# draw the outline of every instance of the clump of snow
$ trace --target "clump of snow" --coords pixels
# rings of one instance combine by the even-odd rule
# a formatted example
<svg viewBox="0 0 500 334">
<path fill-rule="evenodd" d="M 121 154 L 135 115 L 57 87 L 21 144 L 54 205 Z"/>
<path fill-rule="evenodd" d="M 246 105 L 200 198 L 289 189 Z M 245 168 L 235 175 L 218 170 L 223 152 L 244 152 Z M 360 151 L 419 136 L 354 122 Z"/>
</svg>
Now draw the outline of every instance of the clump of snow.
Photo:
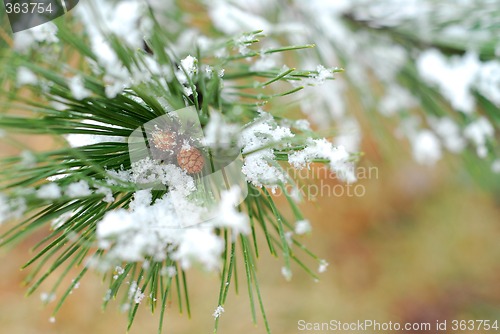
<svg viewBox="0 0 500 334">
<path fill-rule="evenodd" d="M 236 207 L 241 201 L 241 189 L 237 186 L 233 186 L 228 190 L 221 192 L 221 200 L 215 211 L 215 217 L 214 225 L 220 227 L 231 228 L 234 238 L 239 234 L 250 234 L 250 227 L 247 215 L 237 210 Z"/>
<path fill-rule="evenodd" d="M 143 299 L 145 296 L 145 294 L 144 294 L 136 281 L 132 281 L 131 285 L 130 283 L 129 294 L 128 292 L 129 299 L 133 300 L 135 304 L 140 304 Z"/>
<path fill-rule="evenodd" d="M 115 51 L 112 47 L 107 36 L 113 33 L 126 46 L 134 50 L 142 48 L 144 37 L 150 34 L 151 26 L 151 22 L 144 22 L 150 19 L 145 14 L 147 7 L 145 2 L 136 0 L 127 0 L 116 2 L 101 1 L 98 5 L 92 0 L 80 5 L 76 9 L 76 14 L 84 24 L 86 30 L 89 37 L 92 50 L 96 57 L 98 62 L 104 73 L 104 80 L 106 84 L 106 94 L 108 98 L 113 98 L 134 82 L 147 79 L 152 71 L 152 68 L 143 64 L 134 64 L 129 70 L 123 65 Z M 144 61 L 151 65 L 151 59 Z M 100 23 L 96 24 L 96 19 Z M 148 59 L 147 55 L 143 58 Z"/>
<path fill-rule="evenodd" d="M 190 85 L 190 81 L 193 81 L 193 77 L 198 71 L 198 60 L 190 55 L 187 56 L 187 57 L 181 60 L 178 69 L 175 73 L 175 75 L 180 83 L 184 85 L 184 93 L 189 96 L 193 94 L 192 88 Z"/>
<path fill-rule="evenodd" d="M 282 267 L 281 269 L 281 273 L 285 279 L 287 281 L 291 281 L 293 275 L 290 269 L 291 268 L 286 267 Z"/>
<path fill-rule="evenodd" d="M 482 158 L 486 157 L 487 153 L 488 153 L 486 145 L 488 139 L 493 138 L 494 134 L 494 128 L 488 120 L 484 117 L 481 117 L 467 125 L 464 131 L 464 136 L 476 145 L 477 155 Z"/>
<path fill-rule="evenodd" d="M 213 317 L 217 319 L 218 318 L 220 317 L 225 310 L 224 309 L 220 304 L 215 310 L 213 314 Z"/>
<path fill-rule="evenodd" d="M 146 257 L 151 256 L 156 261 L 162 261 L 169 255 L 172 259 L 180 261 L 183 268 L 189 268 L 194 262 L 202 264 L 207 270 L 217 269 L 223 247 L 223 241 L 213 233 L 211 228 L 196 226 L 190 226 L 204 221 L 204 218 L 207 214 L 207 209 L 188 200 L 180 190 L 170 190 L 163 198 L 156 200 L 153 204 L 150 190 L 139 190 L 135 194 L 129 210 L 121 209 L 108 212 L 97 226 L 97 236 L 99 248 L 108 249 L 107 255 L 109 260 L 132 261 L 142 261 Z"/>
<path fill-rule="evenodd" d="M 172 259 L 180 261 L 181 266 L 185 269 L 191 268 L 193 262 L 200 263 L 207 270 L 215 270 L 219 268 L 221 255 L 224 250 L 224 243 L 222 239 L 214 234 L 212 230 L 200 228 L 189 228 L 184 230 L 180 240 L 180 243 L 177 249 L 172 255 Z"/>
<path fill-rule="evenodd" d="M 91 96 L 91 92 L 89 90 L 84 87 L 84 83 L 82 77 L 78 75 L 75 76 L 68 80 L 68 85 L 70 89 L 72 94 L 76 99 L 81 100 Z"/>
<path fill-rule="evenodd" d="M 33 48 L 37 46 L 41 43 L 56 43 L 60 40 L 57 37 L 57 27 L 53 22 L 48 22 L 43 24 L 14 34 L 14 50 L 23 53 L 27 53 Z"/>
<path fill-rule="evenodd" d="M 298 129 L 298 130 L 305 131 L 311 131 L 311 126 L 309 121 L 304 119 L 299 119 L 294 122 L 294 127 Z"/>
<path fill-rule="evenodd" d="M 80 181 L 69 184 L 67 188 L 66 187 L 65 195 L 71 198 L 90 196 L 92 192 L 89 186 L 88 182 L 84 181 L 85 180 L 80 180 Z"/>
<path fill-rule="evenodd" d="M 228 123 L 219 112 L 213 111 L 210 114 L 210 119 L 208 123 L 204 128 L 204 132 L 203 145 L 213 148 L 219 148 L 226 149 L 230 147 L 235 140 L 240 129 L 239 125 Z"/>
<path fill-rule="evenodd" d="M 454 108 L 458 110 L 469 114 L 473 112 L 475 107 L 475 101 L 471 89 L 476 80 L 478 72 L 481 67 L 481 63 L 477 54 L 470 52 L 466 53 L 463 57 L 455 56 L 448 59 L 439 51 L 435 49 L 430 49 L 423 52 L 417 60 L 417 67 L 422 78 L 430 84 L 436 85 L 445 98 L 449 101 Z"/>
<path fill-rule="evenodd" d="M 242 10 L 236 6 L 226 1 L 220 0 L 212 2 L 209 8 L 209 14 L 215 27 L 219 30 L 228 35 L 233 35 L 244 32 L 259 30 L 264 30 L 269 31 L 271 28 L 271 24 L 261 16 Z"/>
<path fill-rule="evenodd" d="M 309 139 L 307 147 L 290 155 L 288 160 L 291 165 L 298 169 L 302 169 L 309 166 L 310 163 L 315 159 L 327 159 L 329 162 L 329 166 L 332 171 L 336 172 L 340 179 L 350 182 L 356 182 L 356 177 L 353 170 L 352 165 L 349 161 L 350 155 L 343 146 L 336 147 L 330 142 L 325 139 Z"/>
<path fill-rule="evenodd" d="M 26 210 L 27 206 L 25 199 L 21 197 L 13 198 L 9 198 L 5 195 L 0 193 L 0 224 L 1 224 L 12 219 L 20 219 Z"/>
<path fill-rule="evenodd" d="M 55 300 L 56 299 L 56 295 L 53 293 L 42 292 L 40 295 L 40 298 L 43 303 L 47 304 Z"/>
<path fill-rule="evenodd" d="M 38 198 L 43 199 L 51 199 L 51 200 L 60 198 L 62 194 L 60 187 L 55 183 L 50 183 L 42 186 L 37 190 L 36 195 Z"/>
<path fill-rule="evenodd" d="M 180 61 L 180 64 L 179 69 L 182 69 L 190 75 L 192 75 L 196 73 L 198 69 L 198 60 L 194 57 L 190 55 L 188 55 L 188 56 Z"/>
<path fill-rule="evenodd" d="M 411 137 L 410 140 L 412 147 L 413 156 L 416 161 L 421 164 L 428 165 L 433 165 L 442 157 L 441 146 L 439 140 L 435 134 L 429 130 L 424 129 L 419 132 L 414 136 Z"/>
<path fill-rule="evenodd" d="M 126 141 L 126 137 L 116 136 L 103 135 L 83 134 L 70 134 L 65 137 L 71 147 L 79 147 L 91 145 L 100 143 L 109 142 L 114 142 L 121 143 Z M 84 124 L 89 124 L 109 127 L 110 128 L 120 128 L 120 127 L 112 124 L 108 124 L 91 120 L 85 120 L 81 122 Z"/>
<path fill-rule="evenodd" d="M 104 196 L 104 198 L 102 200 L 105 202 L 110 203 L 114 202 L 115 198 L 114 199 L 112 191 L 110 188 L 103 186 L 97 186 L 96 193 L 105 195 Z"/>
<path fill-rule="evenodd" d="M 329 265 L 329 263 L 325 260 L 321 260 L 319 264 L 318 271 L 319 273 L 323 273 L 326 272 L 327 268 Z"/>
<path fill-rule="evenodd" d="M 36 157 L 31 151 L 27 150 L 23 150 L 20 155 L 21 159 L 21 162 L 20 162 L 24 167 L 31 168 L 35 166 L 37 161 L 37 159 Z"/>
<path fill-rule="evenodd" d="M 477 90 L 485 97 L 500 107 L 500 61 L 496 60 L 497 61 L 490 61 L 483 63 L 479 71 L 477 80 L 476 85 Z"/>
<path fill-rule="evenodd" d="M 297 235 L 300 235 L 308 233 L 312 230 L 310 223 L 308 220 L 299 220 L 301 221 L 297 221 L 295 225 L 295 229 L 294 230 Z"/>
<path fill-rule="evenodd" d="M 118 279 L 120 275 L 121 275 L 126 271 L 120 266 L 116 266 L 114 270 L 115 274 L 116 273 L 113 277 L 114 280 Z"/>
<path fill-rule="evenodd" d="M 242 170 L 249 182 L 258 187 L 262 187 L 264 185 L 272 187 L 274 191 L 280 183 L 285 183 L 287 179 L 287 175 L 280 166 L 276 163 L 274 155 L 273 148 L 287 147 L 287 139 L 292 139 L 294 135 L 289 128 L 285 127 L 279 126 L 271 115 L 263 112 L 259 117 L 242 131 L 240 139 L 240 144 L 243 148 L 241 153 L 247 154 L 244 159 L 244 164 Z"/>
<path fill-rule="evenodd" d="M 390 85 L 386 93 L 382 98 L 379 103 L 378 108 L 381 114 L 385 116 L 392 116 L 406 109 L 412 108 L 418 105 L 416 98 L 407 90 L 398 85 Z"/>
<path fill-rule="evenodd" d="M 494 173 L 499 174 L 500 174 L 500 159 L 498 159 L 494 161 L 491 166 L 491 169 Z"/>
<path fill-rule="evenodd" d="M 317 73 L 314 77 L 314 81 L 316 84 L 320 84 L 324 83 L 327 79 L 333 79 L 333 73 L 332 69 L 328 69 L 326 68 L 322 65 L 318 65 L 316 69 Z"/>
<path fill-rule="evenodd" d="M 176 274 L 177 276 L 177 270 L 175 266 L 170 266 L 166 267 L 163 267 L 160 272 L 161 275 L 163 276 L 174 277 Z"/>
<path fill-rule="evenodd" d="M 442 141 L 445 148 L 454 153 L 459 153 L 465 148 L 466 144 L 465 140 L 461 133 L 459 126 L 449 117 L 443 117 L 439 119 L 435 119 L 431 118 L 429 121 L 431 128 L 438 134 Z"/>
<path fill-rule="evenodd" d="M 135 183 L 140 185 L 143 184 L 145 185 L 158 182 L 169 187 L 170 190 L 178 191 L 181 195 L 186 196 L 195 190 L 195 186 L 193 178 L 187 174 L 187 172 L 177 166 L 169 164 L 163 164 L 160 162 L 150 158 L 146 158 L 133 163 L 130 170 L 108 171 L 108 173 L 112 176 L 127 182 Z"/>
<path fill-rule="evenodd" d="M 25 67 L 19 67 L 17 73 L 17 82 L 18 86 L 27 85 L 35 85 L 39 82 L 37 77 L 32 71 Z"/>
</svg>

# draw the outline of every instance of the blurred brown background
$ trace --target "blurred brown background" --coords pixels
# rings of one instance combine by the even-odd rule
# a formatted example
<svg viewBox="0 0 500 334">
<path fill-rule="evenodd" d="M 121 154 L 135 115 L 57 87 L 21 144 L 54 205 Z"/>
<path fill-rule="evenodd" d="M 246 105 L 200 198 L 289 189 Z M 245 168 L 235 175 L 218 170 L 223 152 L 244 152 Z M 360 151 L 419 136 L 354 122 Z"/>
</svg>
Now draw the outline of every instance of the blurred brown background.
<svg viewBox="0 0 500 334">
<path fill-rule="evenodd" d="M 398 322 L 432 322 L 448 319 L 500 319 L 500 242 L 500 210 L 492 195 L 478 188 L 453 158 L 442 161 L 434 168 L 420 167 L 413 163 L 405 148 L 391 144 L 389 157 L 379 152 L 374 138 L 364 137 L 362 166 L 377 166 L 379 177 L 360 181 L 367 191 L 364 197 L 324 197 L 301 205 L 313 226 L 313 234 L 301 238 L 313 251 L 331 263 L 319 282 L 315 282 L 297 266 L 293 266 L 294 276 L 292 282 L 286 282 L 281 275 L 282 259 L 275 259 L 267 254 L 262 243 L 258 274 L 272 333 L 298 333 L 297 321 L 326 322 L 333 319 L 345 322 L 368 319 Z M 104 312 L 99 308 L 107 287 L 96 273 L 89 273 L 80 286 L 69 298 L 53 324 L 48 321 L 55 302 L 42 306 L 39 293 L 49 290 L 56 277 L 51 277 L 34 296 L 25 299 L 26 288 L 20 283 L 30 270 L 20 271 L 19 267 L 33 255 L 29 249 L 44 235 L 42 231 L 13 249 L 1 248 L 0 313 L 0 333 L 62 333 L 67 334 L 90 333 L 125 333 L 127 316 L 119 313 L 118 303 L 114 303 Z M 178 313 L 175 303 L 168 308 L 165 333 L 210 333 L 213 327 L 213 312 L 217 305 L 218 276 L 193 269 L 188 274 L 193 319 Z M 256 327 L 252 325 L 245 283 L 240 273 L 240 295 L 231 294 L 221 319 L 219 333 L 266 333 L 261 317 Z M 151 315 L 145 308 L 141 308 L 130 333 L 156 333 L 159 314 Z M 46 149 L 52 142 L 38 139 L 29 141 L 35 149 Z M 2 155 L 15 154 L 15 150 L 1 144 Z M 334 185 L 335 180 L 324 179 L 324 184 Z M 1 226 L 3 232 L 9 226 Z"/>
</svg>

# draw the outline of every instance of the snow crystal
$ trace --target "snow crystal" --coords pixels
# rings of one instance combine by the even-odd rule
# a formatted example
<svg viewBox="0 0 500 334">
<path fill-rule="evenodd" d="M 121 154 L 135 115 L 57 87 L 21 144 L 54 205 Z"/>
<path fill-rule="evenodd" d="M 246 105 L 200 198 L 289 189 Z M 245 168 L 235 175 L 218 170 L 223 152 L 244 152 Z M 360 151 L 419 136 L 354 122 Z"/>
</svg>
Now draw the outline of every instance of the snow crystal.
<svg viewBox="0 0 500 334">
<path fill-rule="evenodd" d="M 291 280 L 293 275 L 290 269 L 291 268 L 286 267 L 282 267 L 281 269 L 281 273 L 287 282 Z"/>
<path fill-rule="evenodd" d="M 311 231 L 311 226 L 309 221 L 307 220 L 299 220 L 301 221 L 297 221 L 295 225 L 295 230 L 294 230 L 296 234 L 300 235 L 308 233 Z"/>
<path fill-rule="evenodd" d="M 136 281 L 134 281 L 130 284 L 129 293 L 129 298 L 134 300 L 134 303 L 139 304 L 140 304 L 143 299 L 146 296 L 144 295 L 146 294 L 142 293 L 141 289 Z"/>
<path fill-rule="evenodd" d="M 314 78 L 316 83 L 319 84 L 323 83 L 325 80 L 334 78 L 333 77 L 333 73 L 331 69 L 328 69 L 326 68 L 322 65 L 318 65 L 316 69 L 317 73 Z"/>
<path fill-rule="evenodd" d="M 115 270 L 117 274 L 118 275 L 122 275 L 125 271 L 122 267 L 118 266 L 117 267 L 116 265 Z"/>
<path fill-rule="evenodd" d="M 220 304 L 215 310 L 213 314 L 213 317 L 217 319 L 218 318 L 220 317 L 225 310 L 224 309 Z"/>
<path fill-rule="evenodd" d="M 329 265 L 329 263 L 325 260 L 320 260 L 319 267 L 318 266 L 318 271 L 319 273 L 323 273 L 326 272 L 327 268 Z"/>
<path fill-rule="evenodd" d="M 42 292 L 40 295 L 40 298 L 42 302 L 46 304 L 51 302 L 55 300 L 56 299 L 56 295 L 53 293 Z"/>
<path fill-rule="evenodd" d="M 141 292 L 141 289 L 139 288 L 137 288 L 137 290 L 134 296 L 134 301 L 136 304 L 140 304 L 143 299 L 145 296 L 145 294 Z"/>
</svg>

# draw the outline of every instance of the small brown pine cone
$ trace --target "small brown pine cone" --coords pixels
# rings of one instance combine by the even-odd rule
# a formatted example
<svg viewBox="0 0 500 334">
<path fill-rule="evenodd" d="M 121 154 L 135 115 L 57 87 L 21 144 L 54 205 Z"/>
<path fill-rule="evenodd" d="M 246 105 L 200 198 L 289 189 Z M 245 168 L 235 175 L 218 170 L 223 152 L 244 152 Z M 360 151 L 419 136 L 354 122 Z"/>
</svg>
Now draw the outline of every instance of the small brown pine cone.
<svg viewBox="0 0 500 334">
<path fill-rule="evenodd" d="M 185 148 L 181 149 L 177 156 L 177 161 L 179 166 L 190 174 L 195 174 L 200 172 L 203 168 L 205 162 L 202 154 L 200 150 L 191 146 L 190 148 Z"/>
<path fill-rule="evenodd" d="M 174 133 L 167 131 L 157 129 L 151 134 L 152 138 L 153 145 L 158 149 L 163 151 L 167 151 L 175 149 L 174 148 L 177 144 L 177 135 Z"/>
</svg>

